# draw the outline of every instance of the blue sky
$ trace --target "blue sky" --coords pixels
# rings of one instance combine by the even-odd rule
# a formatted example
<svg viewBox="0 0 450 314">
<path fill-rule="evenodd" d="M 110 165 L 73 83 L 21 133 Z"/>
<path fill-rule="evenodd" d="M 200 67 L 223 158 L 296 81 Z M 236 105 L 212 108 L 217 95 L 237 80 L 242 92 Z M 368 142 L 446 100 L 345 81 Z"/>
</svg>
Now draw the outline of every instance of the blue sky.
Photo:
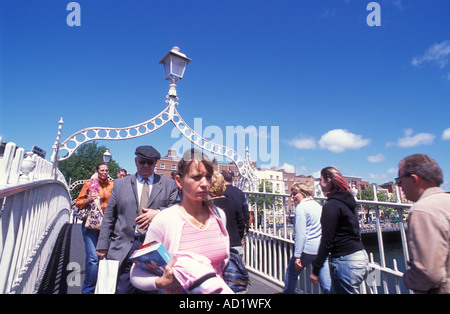
<svg viewBox="0 0 450 314">
<path fill-rule="evenodd" d="M 450 2 L 446 0 L 380 0 L 381 26 L 367 26 L 368 0 L 279 1 L 271 0 L 191 0 L 76 1 L 81 7 L 81 26 L 67 26 L 68 0 L 0 1 L 0 135 L 3 141 L 11 141 L 26 149 L 36 145 L 46 150 L 49 160 L 57 132 L 59 119 L 63 116 L 62 140 L 83 128 L 98 126 L 109 127 L 126 127 L 146 121 L 163 110 L 168 87 L 159 61 L 173 46 L 177 46 L 192 60 L 178 86 L 179 104 L 177 108 L 184 120 L 193 128 L 196 117 L 203 132 L 222 130 L 208 137 L 226 145 L 227 127 L 241 127 L 260 131 L 267 127 L 269 134 L 259 138 L 251 153 L 260 166 L 275 165 L 297 170 L 297 174 L 312 174 L 329 165 L 337 166 L 344 174 L 360 176 L 367 181 L 381 183 L 396 178 L 398 161 L 411 153 L 425 153 L 435 158 L 443 169 L 446 182 L 443 187 L 450 191 L 450 19 Z M 165 155 L 170 147 L 179 147 L 181 139 L 170 123 L 157 131 L 137 139 L 122 141 L 98 141 L 102 145 L 106 145 L 120 165 L 134 173 L 134 150 L 137 145 L 151 144 Z M 235 150 L 242 152 L 243 148 L 235 146 Z"/>
</svg>

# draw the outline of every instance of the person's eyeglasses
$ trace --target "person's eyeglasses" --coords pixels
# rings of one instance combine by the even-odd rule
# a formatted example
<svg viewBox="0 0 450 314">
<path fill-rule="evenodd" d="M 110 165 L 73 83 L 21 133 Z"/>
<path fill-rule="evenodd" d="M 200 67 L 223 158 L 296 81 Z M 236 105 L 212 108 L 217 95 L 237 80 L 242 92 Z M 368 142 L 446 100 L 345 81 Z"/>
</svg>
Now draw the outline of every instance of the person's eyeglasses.
<svg viewBox="0 0 450 314">
<path fill-rule="evenodd" d="M 395 177 L 395 182 L 397 185 L 401 185 L 401 182 L 402 184 L 401 178 L 406 177 L 408 177 L 412 175 L 410 174 L 407 174 L 400 176 L 396 178 Z"/>
<path fill-rule="evenodd" d="M 292 192 L 291 195 L 293 197 L 294 197 L 299 193 L 295 192 Z"/>
<path fill-rule="evenodd" d="M 155 162 L 154 160 L 140 160 L 137 162 L 141 165 L 147 164 L 147 165 L 151 166 L 156 163 Z"/>
</svg>

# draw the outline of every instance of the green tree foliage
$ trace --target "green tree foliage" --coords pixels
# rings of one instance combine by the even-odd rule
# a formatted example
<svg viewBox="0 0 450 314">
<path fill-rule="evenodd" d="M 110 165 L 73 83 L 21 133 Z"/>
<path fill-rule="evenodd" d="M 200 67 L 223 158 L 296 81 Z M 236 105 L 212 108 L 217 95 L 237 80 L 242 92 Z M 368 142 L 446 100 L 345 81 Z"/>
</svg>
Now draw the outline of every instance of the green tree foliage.
<svg viewBox="0 0 450 314">
<path fill-rule="evenodd" d="M 272 193 L 273 191 L 271 182 L 267 180 L 262 180 L 259 185 L 258 190 L 260 192 L 264 192 L 264 184 L 265 186 L 265 192 L 268 193 Z M 256 199 L 257 209 L 262 211 L 263 207 L 263 202 L 264 196 L 262 195 L 258 195 Z M 266 196 L 266 209 L 272 209 L 273 200 L 273 196 Z M 249 203 L 254 205 L 255 201 L 255 195 L 250 195 L 249 198 Z"/>
<path fill-rule="evenodd" d="M 362 200 L 366 200 L 373 201 L 374 199 L 374 192 L 372 187 L 369 187 L 364 190 L 360 192 L 358 192 L 357 198 Z M 377 198 L 379 202 L 396 202 L 395 195 L 391 196 L 390 200 L 387 195 L 382 191 L 377 191 Z M 384 212 L 385 215 L 388 216 L 394 211 L 394 207 L 390 207 L 380 206 L 379 209 Z M 367 205 L 362 205 L 368 217 L 369 210 L 371 210 L 375 208 L 376 207 Z"/>
<path fill-rule="evenodd" d="M 80 180 L 85 180 L 89 179 L 95 171 L 96 166 L 103 161 L 103 153 L 108 149 L 104 146 L 98 146 L 97 142 L 86 143 L 82 145 L 76 150 L 74 154 L 67 159 L 58 163 L 58 167 L 65 177 L 68 183 Z M 110 176 L 115 180 L 120 167 L 112 157 L 108 164 Z M 82 185 L 78 185 L 75 189 L 71 191 L 71 195 L 72 199 L 76 198 L 81 190 Z"/>
<path fill-rule="evenodd" d="M 282 208 L 283 204 L 283 197 L 277 197 L 270 195 L 257 195 L 256 200 L 256 208 L 257 212 L 256 217 L 258 217 L 259 224 L 263 223 L 262 222 L 263 212 L 264 207 L 263 203 L 265 198 L 265 207 L 266 211 L 270 211 L 274 209 L 274 201 L 275 203 L 275 207 L 278 209 Z M 271 182 L 267 180 L 262 180 L 260 183 L 258 188 L 259 192 L 273 193 L 273 186 Z M 249 195 L 249 204 L 254 206 L 255 202 L 255 195 Z"/>
</svg>

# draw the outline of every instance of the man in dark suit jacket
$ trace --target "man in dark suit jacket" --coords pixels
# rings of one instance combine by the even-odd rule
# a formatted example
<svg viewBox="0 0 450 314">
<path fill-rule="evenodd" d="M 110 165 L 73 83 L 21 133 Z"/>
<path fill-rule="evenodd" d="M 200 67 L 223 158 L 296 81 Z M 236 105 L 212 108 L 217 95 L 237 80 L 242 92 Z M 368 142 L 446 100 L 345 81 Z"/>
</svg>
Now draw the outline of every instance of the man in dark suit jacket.
<svg viewBox="0 0 450 314">
<path fill-rule="evenodd" d="M 146 231 L 153 218 L 162 210 L 179 203 L 178 190 L 173 180 L 153 173 L 157 163 L 160 158 L 159 152 L 151 146 L 141 146 L 136 149 L 136 156 L 135 161 L 137 168 L 137 174 L 115 180 L 113 190 L 104 215 L 97 245 L 97 253 L 100 259 L 105 258 L 120 261 L 118 283 L 116 293 L 123 294 L 136 292 L 129 279 L 129 272 L 132 265 L 129 256 L 142 245 Z M 141 198 L 144 190 L 144 183 L 147 179 L 149 182 L 148 201 L 146 206 L 140 206 Z"/>
</svg>

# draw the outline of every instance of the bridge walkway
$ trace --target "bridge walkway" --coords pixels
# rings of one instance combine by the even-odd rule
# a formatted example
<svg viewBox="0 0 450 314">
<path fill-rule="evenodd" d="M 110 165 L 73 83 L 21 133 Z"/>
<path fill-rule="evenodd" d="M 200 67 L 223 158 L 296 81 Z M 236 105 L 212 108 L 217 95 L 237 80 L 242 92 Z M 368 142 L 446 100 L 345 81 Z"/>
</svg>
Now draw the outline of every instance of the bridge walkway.
<svg viewBox="0 0 450 314">
<path fill-rule="evenodd" d="M 82 237 L 81 224 L 66 224 L 62 229 L 56 242 L 55 247 L 45 274 L 40 287 L 38 294 L 81 294 L 81 286 L 84 280 L 85 266 L 85 261 L 84 242 Z M 248 294 L 277 294 L 283 290 L 279 287 L 250 272 L 250 282 Z"/>
</svg>

